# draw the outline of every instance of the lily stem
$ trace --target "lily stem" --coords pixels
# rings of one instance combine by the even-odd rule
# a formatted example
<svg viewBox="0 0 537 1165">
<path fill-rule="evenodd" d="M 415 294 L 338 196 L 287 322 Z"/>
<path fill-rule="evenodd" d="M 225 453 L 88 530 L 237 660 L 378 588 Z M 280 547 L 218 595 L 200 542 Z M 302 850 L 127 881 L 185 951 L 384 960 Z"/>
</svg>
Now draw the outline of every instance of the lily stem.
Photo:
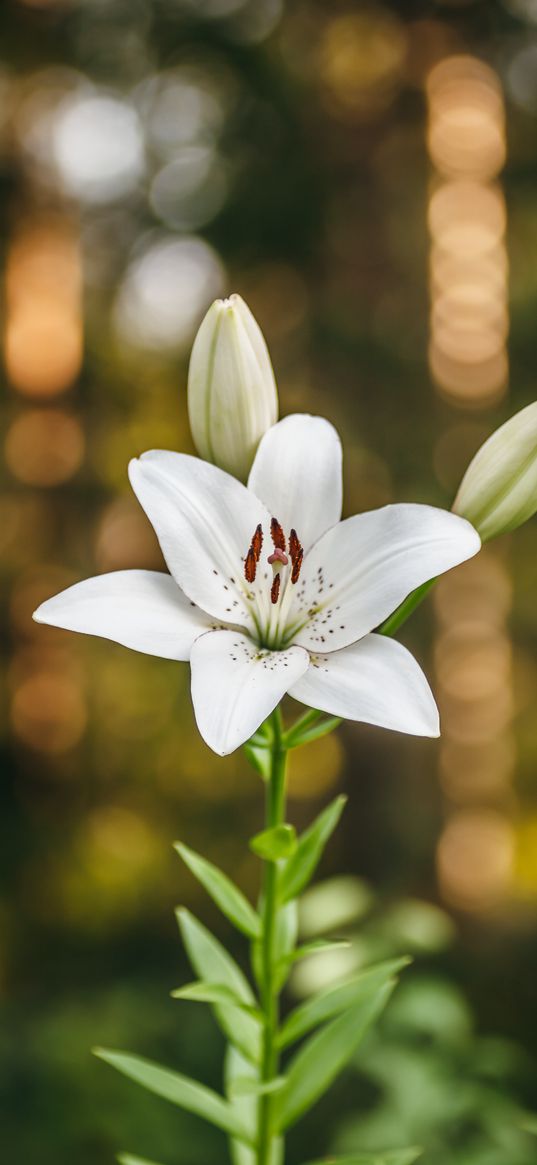
<svg viewBox="0 0 537 1165">
<path fill-rule="evenodd" d="M 267 1084 L 276 1076 L 278 1067 L 278 1054 L 276 1041 L 279 1018 L 279 989 L 274 976 L 276 927 L 278 906 L 277 891 L 278 870 L 275 861 L 266 861 L 263 890 L 261 954 L 261 1000 L 264 1017 L 264 1027 L 261 1072 L 261 1083 Z M 285 787 L 287 751 L 284 744 L 281 714 L 279 708 L 272 715 L 273 734 L 270 778 L 266 786 L 266 812 L 265 829 L 271 829 L 285 822 Z M 258 1105 L 257 1165 L 271 1165 L 272 1149 L 272 1137 L 270 1125 L 271 1098 L 269 1094 L 261 1094 Z"/>
</svg>

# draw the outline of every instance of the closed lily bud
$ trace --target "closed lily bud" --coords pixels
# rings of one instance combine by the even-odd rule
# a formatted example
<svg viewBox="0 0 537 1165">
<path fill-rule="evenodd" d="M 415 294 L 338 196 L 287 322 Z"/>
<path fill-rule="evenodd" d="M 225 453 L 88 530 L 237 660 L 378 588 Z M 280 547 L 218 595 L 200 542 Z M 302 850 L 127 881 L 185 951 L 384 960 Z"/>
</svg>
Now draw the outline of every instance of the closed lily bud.
<svg viewBox="0 0 537 1165">
<path fill-rule="evenodd" d="M 484 541 L 515 529 L 530 518 L 537 510 L 537 401 L 517 413 L 489 437 L 472 460 L 463 478 L 452 508 L 454 512 L 470 521 Z"/>
<path fill-rule="evenodd" d="M 214 301 L 202 322 L 193 345 L 188 376 L 188 410 L 193 441 L 200 456 L 243 481 L 247 479 L 259 442 L 265 433 L 278 420 L 278 398 L 274 375 L 266 344 L 260 328 L 246 304 L 239 295 L 233 295 L 228 299 Z"/>
</svg>

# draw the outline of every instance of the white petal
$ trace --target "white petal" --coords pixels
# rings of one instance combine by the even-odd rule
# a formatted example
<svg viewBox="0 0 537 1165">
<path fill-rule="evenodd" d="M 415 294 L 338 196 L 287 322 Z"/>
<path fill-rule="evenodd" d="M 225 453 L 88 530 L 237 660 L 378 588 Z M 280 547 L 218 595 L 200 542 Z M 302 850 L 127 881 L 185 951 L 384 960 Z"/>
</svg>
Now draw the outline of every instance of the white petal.
<svg viewBox="0 0 537 1165">
<path fill-rule="evenodd" d="M 311 665 L 307 672 L 290 690 L 290 694 L 302 703 L 328 713 L 348 719 L 361 721 L 413 735 L 436 737 L 439 733 L 438 711 L 426 677 L 413 657 L 401 643 L 381 635 L 369 635 L 351 646 L 324 656 L 313 656 Z"/>
<path fill-rule="evenodd" d="M 323 418 L 304 414 L 296 414 L 286 418 L 268 430 L 260 442 L 247 484 L 263 502 L 272 515 L 278 519 L 287 535 L 294 527 L 305 551 L 340 518 L 342 503 L 342 452 L 339 437 L 334 427 Z"/>
<path fill-rule="evenodd" d="M 192 697 L 197 724 L 201 735 L 209 746 L 220 755 L 231 753 L 252 736 L 259 726 L 275 708 L 287 690 L 307 669 L 309 662 L 308 652 L 296 646 L 281 652 L 262 651 L 247 637 L 231 630 L 220 630 L 201 636 L 194 645 L 191 653 Z"/>
<path fill-rule="evenodd" d="M 193 457 L 168 451 L 151 451 L 130 463 L 129 474 L 132 486 L 156 532 L 170 571 L 186 594 L 204 609 L 220 620 L 252 627 L 251 611 L 246 596 L 249 589 L 244 577 L 244 560 L 257 525 L 261 522 L 268 528 L 269 516 L 257 498 L 235 479 L 215 466 Z"/>
<path fill-rule="evenodd" d="M 468 522 L 446 511 L 423 505 L 403 504 L 389 506 L 349 518 L 327 532 L 305 557 L 292 609 L 288 618 L 288 626 L 298 628 L 312 610 L 316 613 L 292 636 L 292 640 L 312 650 L 331 651 L 348 645 L 380 625 L 416 587 L 473 556 L 481 547 L 479 536 Z"/>
<path fill-rule="evenodd" d="M 76 584 L 40 605 L 33 616 L 36 621 L 69 630 L 104 637 L 140 652 L 175 660 L 188 660 L 193 641 L 215 624 L 214 620 L 190 602 L 169 575 L 157 572 L 141 570 L 126 570 L 94 577 Z"/>
</svg>

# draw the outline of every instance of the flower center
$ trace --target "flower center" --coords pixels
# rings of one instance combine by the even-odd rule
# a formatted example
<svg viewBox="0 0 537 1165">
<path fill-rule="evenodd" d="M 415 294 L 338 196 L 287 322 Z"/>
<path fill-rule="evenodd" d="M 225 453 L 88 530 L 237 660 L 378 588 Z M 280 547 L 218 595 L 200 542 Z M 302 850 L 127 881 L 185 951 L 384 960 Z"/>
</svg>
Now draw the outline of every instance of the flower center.
<svg viewBox="0 0 537 1165">
<path fill-rule="evenodd" d="M 270 533 L 274 548 L 267 560 L 273 570 L 273 576 L 270 592 L 271 604 L 277 604 L 280 594 L 282 568 L 287 567 L 291 559 L 290 581 L 294 585 L 299 579 L 303 558 L 303 549 L 295 529 L 291 529 L 288 541 L 288 545 L 282 526 L 274 516 L 271 520 Z M 244 572 L 247 582 L 254 583 L 263 543 L 263 536 L 262 525 L 259 523 L 252 537 L 251 543 L 244 561 Z"/>
</svg>

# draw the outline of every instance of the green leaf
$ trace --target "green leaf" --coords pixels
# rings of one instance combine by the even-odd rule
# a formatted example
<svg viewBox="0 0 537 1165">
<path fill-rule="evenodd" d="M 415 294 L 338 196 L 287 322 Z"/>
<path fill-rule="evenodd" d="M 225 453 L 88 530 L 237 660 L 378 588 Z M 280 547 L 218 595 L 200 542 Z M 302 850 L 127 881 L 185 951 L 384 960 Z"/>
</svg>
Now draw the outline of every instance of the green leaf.
<svg viewBox="0 0 537 1165">
<path fill-rule="evenodd" d="M 277 861 L 284 858 L 289 858 L 295 852 L 297 844 L 296 832 L 293 826 L 284 824 L 259 833 L 252 838 L 249 844 L 252 851 L 258 856 L 265 860 L 272 861 Z"/>
<path fill-rule="evenodd" d="M 201 981 L 188 984 L 171 992 L 171 997 L 189 1001 L 228 1005 L 238 1007 L 255 1017 L 259 1022 L 263 1022 L 263 1015 L 259 1008 L 243 1002 L 238 995 L 229 988 L 221 984 L 212 984 Z"/>
<path fill-rule="evenodd" d="M 287 1071 L 288 1086 L 274 1098 L 276 1131 L 281 1132 L 292 1124 L 323 1095 L 356 1050 L 368 1029 L 382 1011 L 395 984 L 391 981 L 382 985 L 373 995 L 369 995 L 325 1026 L 306 1041 L 292 1060 Z"/>
<path fill-rule="evenodd" d="M 314 1162 L 309 1162 L 308 1165 L 412 1165 L 424 1151 L 418 1147 L 410 1147 L 402 1150 L 391 1150 L 386 1152 L 366 1153 L 360 1153 L 342 1157 L 329 1156 Z"/>
<path fill-rule="evenodd" d="M 283 902 L 297 897 L 310 880 L 321 857 L 325 846 L 339 820 L 347 799 L 344 795 L 340 795 L 319 815 L 313 823 L 298 839 L 297 848 L 282 873 L 280 888 Z"/>
<path fill-rule="evenodd" d="M 256 912 L 242 893 L 227 876 L 222 873 L 217 867 L 181 843 L 177 842 L 174 847 L 193 874 L 200 882 L 222 911 L 235 926 L 250 938 L 258 938 L 261 930 L 260 920 Z"/>
<path fill-rule="evenodd" d="M 271 754 L 267 744 L 260 744 L 249 741 L 243 746 L 246 757 L 256 772 L 266 781 L 270 779 L 271 765 Z"/>
<path fill-rule="evenodd" d="M 230 1093 L 233 1096 L 253 1096 L 269 1095 L 281 1090 L 286 1084 L 287 1080 L 285 1076 L 278 1076 L 267 1082 L 263 1083 L 256 1080 L 251 1077 L 244 1076 L 235 1078 L 231 1086 Z"/>
<path fill-rule="evenodd" d="M 320 722 L 301 727 L 297 724 L 296 729 L 291 728 L 285 737 L 285 744 L 288 749 L 293 749 L 312 742 L 329 734 L 337 728 L 342 722 L 341 718 L 335 717 L 331 717 Z"/>
<path fill-rule="evenodd" d="M 249 1132 L 227 1101 L 207 1087 L 179 1074 L 138 1056 L 106 1049 L 96 1048 L 94 1054 L 146 1089 L 188 1111 L 201 1117 L 230 1134 L 248 1143 L 251 1141 Z"/>
<path fill-rule="evenodd" d="M 298 947 L 288 955 L 284 961 L 289 965 L 304 958 L 320 953 L 341 949 L 349 949 L 352 944 L 347 940 L 324 940 L 320 939 L 309 942 Z"/>
<path fill-rule="evenodd" d="M 127 1153 L 120 1153 L 117 1157 L 118 1165 L 157 1165 L 157 1163 L 149 1160 L 137 1157 Z"/>
<path fill-rule="evenodd" d="M 259 1082 L 259 1068 L 248 1062 L 234 1046 L 228 1045 L 225 1058 L 224 1069 L 225 1089 L 230 1105 L 242 1123 L 248 1130 L 252 1141 L 256 1139 L 257 1126 L 258 1104 L 257 1098 L 252 1094 L 236 1094 L 234 1090 L 236 1080 L 248 1078 L 254 1084 Z M 230 1138 L 230 1154 L 233 1165 L 256 1165 L 257 1159 L 256 1151 L 252 1149 L 241 1141 L 235 1138 Z"/>
<path fill-rule="evenodd" d="M 252 1140 L 255 1140 L 257 1132 L 258 1098 L 253 1088 L 259 1079 L 259 1070 L 245 1060 L 235 1048 L 228 1046 L 225 1060 L 224 1073 L 229 1102 L 250 1131 Z M 241 1141 L 230 1138 L 230 1152 L 233 1165 L 257 1165 L 257 1153 Z M 273 1138 L 272 1151 L 268 1165 L 283 1165 L 283 1138 Z M 252 1091 L 242 1094 L 234 1092 L 237 1081 L 246 1079 L 252 1082 Z"/>
<path fill-rule="evenodd" d="M 255 998 L 249 983 L 241 970 L 220 942 L 183 907 L 176 912 L 183 941 L 193 968 L 201 980 L 225 986 L 246 1005 L 255 1007 Z M 261 1042 L 261 1027 L 255 1018 L 237 1006 L 231 1005 L 215 1004 L 213 1008 L 215 1016 L 225 1035 L 253 1064 L 259 1061 Z"/>
<path fill-rule="evenodd" d="M 377 989 L 397 974 L 410 960 L 402 957 L 397 959 L 388 960 L 364 971 L 344 982 L 323 991 L 294 1009 L 281 1027 L 278 1039 L 278 1046 L 283 1049 L 304 1035 L 313 1028 L 351 1007 L 359 1001 L 375 993 Z"/>
</svg>

